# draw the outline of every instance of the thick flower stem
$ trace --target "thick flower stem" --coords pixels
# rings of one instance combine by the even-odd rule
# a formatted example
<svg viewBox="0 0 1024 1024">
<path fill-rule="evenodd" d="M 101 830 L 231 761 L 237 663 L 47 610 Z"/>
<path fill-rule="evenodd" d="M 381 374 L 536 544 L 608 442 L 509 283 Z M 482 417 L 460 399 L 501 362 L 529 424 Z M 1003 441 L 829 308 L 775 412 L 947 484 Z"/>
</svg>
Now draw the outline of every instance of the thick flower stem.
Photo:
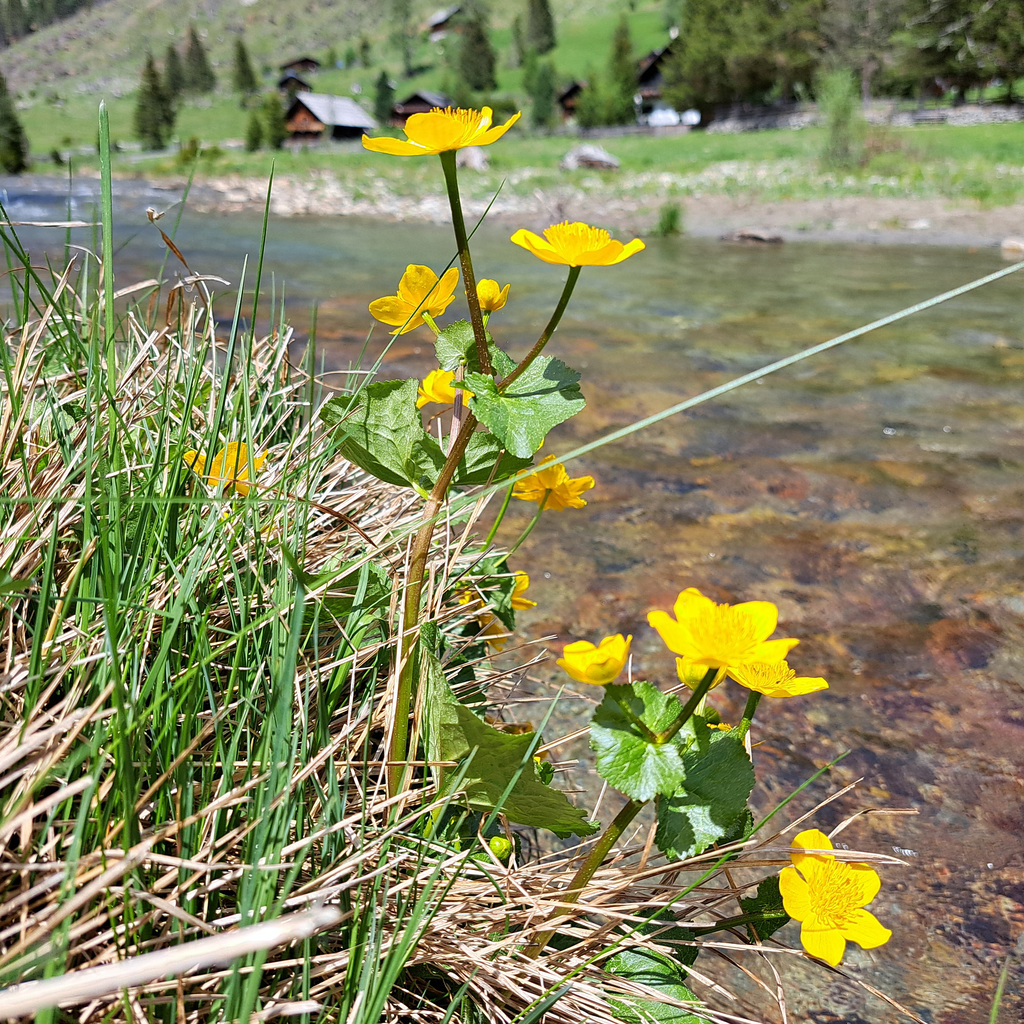
<svg viewBox="0 0 1024 1024">
<path fill-rule="evenodd" d="M 668 729 L 658 735 L 657 739 L 659 744 L 663 744 L 673 738 L 694 713 L 706 696 L 718 675 L 719 670 L 713 667 L 708 669 L 704 677 L 698 685 L 674 722 Z"/>
<path fill-rule="evenodd" d="M 569 268 L 569 273 L 559 301 L 547 325 L 536 343 L 527 355 L 504 380 L 498 384 L 499 393 L 505 391 L 532 363 L 540 354 L 552 336 L 562 317 L 570 299 L 581 271 L 581 267 L 574 266 Z"/>
<path fill-rule="evenodd" d="M 711 926 L 695 927 L 687 929 L 697 936 L 701 936 L 732 928 L 750 924 L 755 926 L 768 921 L 779 920 L 788 916 L 785 912 L 767 913 L 762 911 L 754 913 L 738 915 L 720 920 Z"/>
<path fill-rule="evenodd" d="M 751 691 L 748 697 L 742 718 L 736 730 L 738 738 L 742 741 L 746 736 L 748 732 L 760 701 L 763 695 L 756 691 Z"/>
<path fill-rule="evenodd" d="M 439 154 L 444 175 L 452 217 L 452 222 L 456 240 L 480 370 L 483 374 L 492 375 L 493 370 L 487 345 L 485 325 L 477 293 L 476 284 L 457 180 L 456 151 L 444 151 Z"/>
<path fill-rule="evenodd" d="M 413 541 L 410 556 L 410 565 L 404 600 L 404 630 L 399 652 L 400 673 L 394 707 L 394 723 L 388 753 L 387 779 L 389 796 L 394 797 L 404 789 L 406 778 L 410 711 L 416 660 L 413 656 L 419 633 L 422 588 L 436 519 L 444 503 L 449 488 L 477 424 L 476 418 L 469 412 L 451 446 L 437 480 L 428 497 L 422 515 L 422 523 Z"/>
<path fill-rule="evenodd" d="M 615 843 L 619 840 L 629 825 L 645 804 L 645 801 L 629 800 L 622 808 L 592 849 L 562 895 L 560 903 L 574 904 Z M 550 928 L 539 934 L 524 950 L 524 955 L 530 959 L 536 959 L 556 932 L 558 928 Z M 562 911 L 557 910 L 552 913 L 551 918 L 558 916 Z"/>
</svg>

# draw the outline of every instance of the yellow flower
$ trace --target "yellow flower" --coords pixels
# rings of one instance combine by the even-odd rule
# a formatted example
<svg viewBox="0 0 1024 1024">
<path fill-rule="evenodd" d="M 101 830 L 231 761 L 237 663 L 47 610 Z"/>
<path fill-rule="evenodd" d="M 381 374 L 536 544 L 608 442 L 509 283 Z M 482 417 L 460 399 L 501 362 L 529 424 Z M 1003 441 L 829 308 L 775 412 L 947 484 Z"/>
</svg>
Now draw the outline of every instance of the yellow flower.
<svg viewBox="0 0 1024 1024">
<path fill-rule="evenodd" d="M 558 659 L 557 664 L 576 681 L 598 685 L 606 685 L 612 683 L 622 671 L 628 658 L 632 636 L 624 638 L 620 633 L 613 636 L 605 637 L 597 646 L 587 641 L 576 641 L 565 646 L 562 658 Z"/>
<path fill-rule="evenodd" d="M 525 592 L 530 584 L 529 576 L 524 572 L 516 572 L 514 586 L 511 598 L 511 607 L 515 610 L 520 611 L 535 607 L 537 603 L 525 597 Z"/>
<path fill-rule="evenodd" d="M 592 477 L 570 478 L 562 464 L 554 462 L 554 456 L 548 456 L 542 462 L 538 471 L 517 481 L 513 489 L 513 496 L 518 499 L 528 501 L 544 502 L 544 509 L 558 510 L 583 507 L 588 503 L 581 497 L 581 493 L 594 487 L 595 483 Z"/>
<path fill-rule="evenodd" d="M 477 294 L 481 310 L 489 313 L 499 310 L 505 306 L 510 288 L 510 284 L 506 284 L 503 288 L 499 288 L 498 282 L 490 279 L 483 279 L 477 283 Z"/>
<path fill-rule="evenodd" d="M 404 127 L 406 141 L 387 137 L 373 138 L 363 135 L 362 144 L 367 150 L 400 156 L 433 155 L 466 147 L 488 145 L 498 140 L 522 116 L 518 111 L 503 126 L 492 126 L 492 110 L 489 106 L 478 110 L 444 108 L 433 108 L 430 112 L 410 115 Z"/>
<path fill-rule="evenodd" d="M 676 658 L 677 677 L 688 687 L 693 690 L 701 683 L 708 671 L 708 666 L 695 663 L 691 660 L 683 658 Z M 720 673 L 712 683 L 711 689 L 717 687 L 725 678 L 724 673 Z"/>
<path fill-rule="evenodd" d="M 732 666 L 729 670 L 729 675 L 740 685 L 771 697 L 781 698 L 802 695 L 828 688 L 828 682 L 822 677 L 797 677 L 795 672 L 785 660 L 772 663 L 754 662 Z"/>
<path fill-rule="evenodd" d="M 407 333 L 424 323 L 423 312 L 435 317 L 442 315 L 453 300 L 459 273 L 456 267 L 449 268 L 440 279 L 430 268 L 420 265 L 408 265 L 400 281 L 396 295 L 379 298 L 369 305 L 369 311 L 374 318 L 397 329 L 390 333 L 394 335 Z"/>
<path fill-rule="evenodd" d="M 767 640 L 777 625 L 777 608 L 769 602 L 748 602 L 736 605 L 718 605 L 693 587 L 679 594 L 674 606 L 675 621 L 665 611 L 655 610 L 648 614 L 649 624 L 658 631 L 666 646 L 686 661 L 707 668 L 729 668 L 751 662 L 779 662 L 784 660 L 789 650 L 799 642 L 795 639 Z"/>
<path fill-rule="evenodd" d="M 646 247 L 641 240 L 635 239 L 627 244 L 612 240 L 607 231 L 578 222 L 572 223 L 564 222 L 545 229 L 543 238 L 525 229 L 518 230 L 511 238 L 512 242 L 521 246 L 545 262 L 576 267 L 587 266 L 609 266 L 619 263 Z"/>
<path fill-rule="evenodd" d="M 430 372 L 418 388 L 417 408 L 421 408 L 430 403 L 449 404 L 454 403 L 457 392 L 452 386 L 455 376 L 454 372 L 437 369 Z M 462 393 L 467 396 L 473 395 L 468 389 L 463 389 Z"/>
<path fill-rule="evenodd" d="M 880 947 L 893 935 L 865 908 L 880 890 L 880 877 L 868 864 L 837 861 L 832 854 L 807 853 L 806 850 L 830 850 L 834 848 L 828 837 L 817 829 L 800 832 L 793 841 L 792 865 L 783 869 L 780 876 L 780 888 L 786 914 L 801 923 L 801 942 L 806 952 L 836 967 L 841 962 L 847 941 L 852 941 L 867 949 Z"/>
<path fill-rule="evenodd" d="M 215 488 L 223 484 L 223 492 L 226 496 L 233 491 L 243 496 L 249 494 L 250 486 L 248 452 L 246 444 L 238 442 L 230 442 L 214 456 L 209 474 L 206 472 L 205 457 L 197 451 L 188 451 L 184 453 L 183 460 L 197 475 L 205 477 L 209 485 Z M 257 474 L 267 458 L 266 453 L 252 457 L 253 469 Z"/>
</svg>

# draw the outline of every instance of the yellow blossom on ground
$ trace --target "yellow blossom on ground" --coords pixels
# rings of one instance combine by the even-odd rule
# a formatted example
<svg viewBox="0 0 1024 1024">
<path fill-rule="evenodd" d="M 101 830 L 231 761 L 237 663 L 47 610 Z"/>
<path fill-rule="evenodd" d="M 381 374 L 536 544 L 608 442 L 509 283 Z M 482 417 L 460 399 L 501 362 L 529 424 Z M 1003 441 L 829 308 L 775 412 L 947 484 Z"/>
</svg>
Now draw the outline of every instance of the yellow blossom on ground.
<svg viewBox="0 0 1024 1024">
<path fill-rule="evenodd" d="M 455 267 L 450 268 L 439 278 L 430 268 L 420 265 L 408 265 L 400 281 L 396 295 L 382 297 L 370 303 L 369 310 L 372 316 L 379 321 L 397 328 L 392 335 L 407 333 L 424 323 L 423 312 L 434 318 L 442 315 L 453 300 L 459 272 Z"/>
<path fill-rule="evenodd" d="M 525 592 L 530 584 L 529 576 L 524 572 L 515 572 L 515 581 L 511 598 L 511 607 L 516 611 L 526 610 L 535 607 L 537 603 L 525 597 Z"/>
<path fill-rule="evenodd" d="M 624 637 L 618 634 L 613 636 L 605 637 L 597 646 L 587 641 L 576 641 L 565 646 L 562 658 L 558 659 L 557 664 L 576 681 L 598 685 L 606 685 L 612 683 L 622 671 L 628 659 L 632 636 Z"/>
<path fill-rule="evenodd" d="M 206 478 L 208 484 L 215 488 L 223 484 L 223 492 L 226 496 L 233 491 L 244 497 L 250 490 L 249 463 L 248 450 L 245 443 L 230 442 L 214 456 L 209 473 L 206 472 L 205 457 L 197 451 L 184 452 L 183 461 L 198 475 Z M 268 457 L 264 454 L 252 456 L 253 471 L 257 474 Z"/>
<path fill-rule="evenodd" d="M 496 280 L 484 279 L 477 283 L 477 295 L 481 310 L 489 313 L 499 310 L 505 306 L 511 285 L 507 284 L 501 289 Z"/>
<path fill-rule="evenodd" d="M 797 696 L 828 688 L 828 682 L 822 677 L 799 677 L 785 660 L 773 663 L 753 662 L 730 667 L 729 676 L 742 686 L 770 697 L 781 698 Z"/>
<path fill-rule="evenodd" d="M 554 461 L 555 456 L 548 456 L 542 462 L 535 473 L 517 480 L 513 489 L 513 497 L 527 501 L 544 502 L 544 509 L 559 510 L 584 507 L 587 503 L 581 496 L 583 492 L 594 487 L 595 483 L 592 477 L 570 478 L 563 465 Z"/>
<path fill-rule="evenodd" d="M 648 614 L 649 624 L 658 631 L 666 646 L 686 661 L 707 668 L 728 669 L 751 662 L 783 662 L 789 650 L 799 642 L 795 639 L 767 640 L 777 626 L 778 608 L 769 602 L 748 602 L 735 605 L 717 604 L 692 587 L 679 594 L 674 606 L 675 620 L 662 610 L 655 610 Z"/>
<path fill-rule="evenodd" d="M 418 388 L 416 407 L 421 408 L 430 403 L 447 404 L 453 403 L 458 392 L 451 386 L 455 378 L 455 372 L 437 369 L 430 372 Z M 463 388 L 462 393 L 468 396 L 473 393 Z"/>
<path fill-rule="evenodd" d="M 544 229 L 543 238 L 526 229 L 519 229 L 511 238 L 512 242 L 524 248 L 547 263 L 577 267 L 588 266 L 609 266 L 619 263 L 646 247 L 638 238 L 626 244 L 613 240 L 607 231 L 578 222 L 563 222 Z"/>
<path fill-rule="evenodd" d="M 362 143 L 367 150 L 393 155 L 408 156 L 433 155 L 467 147 L 488 145 L 498 140 L 522 116 L 518 111 L 502 126 L 492 126 L 492 108 L 484 107 L 479 111 L 472 109 L 436 108 L 427 112 L 410 115 L 404 127 L 405 141 L 388 137 L 372 138 L 363 134 Z"/>
<path fill-rule="evenodd" d="M 800 832 L 793 840 L 792 865 L 783 869 L 780 876 L 780 889 L 786 914 L 801 923 L 801 942 L 806 952 L 836 967 L 841 962 L 847 941 L 855 942 L 866 949 L 876 948 L 888 941 L 892 934 L 865 908 L 879 892 L 881 883 L 877 872 L 867 864 L 837 861 L 830 853 L 807 853 L 808 850 L 832 850 L 833 846 L 828 837 L 818 829 Z"/>
</svg>

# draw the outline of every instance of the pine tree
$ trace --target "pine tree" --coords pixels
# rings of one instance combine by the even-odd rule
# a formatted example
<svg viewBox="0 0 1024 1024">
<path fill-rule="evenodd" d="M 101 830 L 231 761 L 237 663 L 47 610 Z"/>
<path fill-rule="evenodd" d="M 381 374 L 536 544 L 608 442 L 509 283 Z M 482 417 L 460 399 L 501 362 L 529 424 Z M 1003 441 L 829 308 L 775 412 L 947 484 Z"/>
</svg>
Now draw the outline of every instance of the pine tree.
<svg viewBox="0 0 1024 1024">
<path fill-rule="evenodd" d="M 216 86 L 216 79 L 204 48 L 194 24 L 189 26 L 188 39 L 184 66 L 186 91 L 197 94 L 204 94 L 212 92 Z"/>
<path fill-rule="evenodd" d="M 579 127 L 584 128 L 595 127 L 603 123 L 606 104 L 600 81 L 593 71 L 588 70 L 586 83 L 578 96 L 575 111 L 575 118 Z"/>
<path fill-rule="evenodd" d="M 414 31 L 412 23 L 412 15 L 411 0 L 390 0 L 390 5 L 392 28 L 392 39 L 401 53 L 404 76 L 408 78 L 414 74 L 413 61 L 413 53 Z"/>
<path fill-rule="evenodd" d="M 513 20 L 511 28 L 512 48 L 510 67 L 517 68 L 522 65 L 528 48 L 526 43 L 521 16 L 517 15 Z"/>
<path fill-rule="evenodd" d="M 151 54 L 147 53 L 139 85 L 134 116 L 135 133 L 146 149 L 155 150 L 165 148 L 173 126 L 174 117 L 173 110 L 165 95 L 155 63 Z"/>
<path fill-rule="evenodd" d="M 235 39 L 233 71 L 232 81 L 235 91 L 246 97 L 258 91 L 258 82 L 246 47 L 243 38 L 240 36 Z"/>
<path fill-rule="evenodd" d="M 391 83 L 386 70 L 382 70 L 377 80 L 375 90 L 374 115 L 379 124 L 386 125 L 391 121 L 392 109 L 394 103 L 395 91 Z"/>
<path fill-rule="evenodd" d="M 534 89 L 532 95 L 531 119 L 534 126 L 544 128 L 551 127 L 554 121 L 555 113 L 555 90 L 556 76 L 553 63 L 549 61 L 539 63 L 534 80 Z"/>
<path fill-rule="evenodd" d="M 359 60 L 363 68 L 369 69 L 372 65 L 372 49 L 370 41 L 366 36 L 360 38 L 359 51 Z"/>
<path fill-rule="evenodd" d="M 635 119 L 634 98 L 637 88 L 637 69 L 633 54 L 628 22 L 626 15 L 621 15 L 613 39 L 608 71 L 609 88 L 606 99 L 605 123 L 613 125 L 634 123 Z"/>
<path fill-rule="evenodd" d="M 4 77 L 0 73 L 0 169 L 7 173 L 14 174 L 20 173 L 28 168 L 28 144 L 23 128 L 17 115 L 13 99 L 8 90 Z"/>
<path fill-rule="evenodd" d="M 263 143 L 263 126 L 260 115 L 257 111 L 252 111 L 248 119 L 244 143 L 245 152 L 254 152 L 260 149 Z"/>
<path fill-rule="evenodd" d="M 486 91 L 496 88 L 497 84 L 495 73 L 496 63 L 496 56 L 489 40 L 485 17 L 481 9 L 477 7 L 472 12 L 466 22 L 462 33 L 458 64 L 460 76 L 471 89 L 478 91 Z"/>
<path fill-rule="evenodd" d="M 168 101 L 176 104 L 183 94 L 185 86 L 185 75 L 180 55 L 173 44 L 169 44 L 165 55 L 164 64 L 163 89 Z"/>
<path fill-rule="evenodd" d="M 268 147 L 275 150 L 280 149 L 288 135 L 284 108 L 278 93 L 269 93 L 264 100 L 261 109 L 264 133 L 264 138 Z"/>
<path fill-rule="evenodd" d="M 9 40 L 15 40 L 21 38 L 29 32 L 29 18 L 26 10 L 21 0 L 7 0 L 4 11 L 5 33 Z"/>
<path fill-rule="evenodd" d="M 526 38 L 528 46 L 540 54 L 547 53 L 555 47 L 556 43 L 555 26 L 552 14 L 547 0 L 528 0 L 527 15 L 527 27 Z"/>
</svg>

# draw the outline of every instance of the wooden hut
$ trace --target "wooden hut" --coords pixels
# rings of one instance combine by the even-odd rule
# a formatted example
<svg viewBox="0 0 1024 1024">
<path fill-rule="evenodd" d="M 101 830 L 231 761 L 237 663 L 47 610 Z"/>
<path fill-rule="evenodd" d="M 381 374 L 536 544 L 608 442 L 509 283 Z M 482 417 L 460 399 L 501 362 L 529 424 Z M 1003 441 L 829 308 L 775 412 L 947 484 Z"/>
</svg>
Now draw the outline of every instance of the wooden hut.
<svg viewBox="0 0 1024 1024">
<path fill-rule="evenodd" d="M 392 124 L 398 127 L 404 126 L 409 116 L 418 113 L 424 113 L 436 108 L 445 108 L 452 105 L 452 99 L 441 93 L 424 90 L 419 90 L 392 107 Z"/>
<path fill-rule="evenodd" d="M 320 62 L 314 58 L 309 56 L 305 56 L 280 65 L 279 70 L 284 74 L 290 72 L 296 75 L 314 73 L 321 67 Z"/>
<path fill-rule="evenodd" d="M 328 139 L 341 140 L 356 138 L 365 132 L 379 127 L 375 119 L 350 98 L 305 92 L 298 92 L 294 97 L 286 113 L 286 125 L 292 140 L 312 142 Z"/>
</svg>

